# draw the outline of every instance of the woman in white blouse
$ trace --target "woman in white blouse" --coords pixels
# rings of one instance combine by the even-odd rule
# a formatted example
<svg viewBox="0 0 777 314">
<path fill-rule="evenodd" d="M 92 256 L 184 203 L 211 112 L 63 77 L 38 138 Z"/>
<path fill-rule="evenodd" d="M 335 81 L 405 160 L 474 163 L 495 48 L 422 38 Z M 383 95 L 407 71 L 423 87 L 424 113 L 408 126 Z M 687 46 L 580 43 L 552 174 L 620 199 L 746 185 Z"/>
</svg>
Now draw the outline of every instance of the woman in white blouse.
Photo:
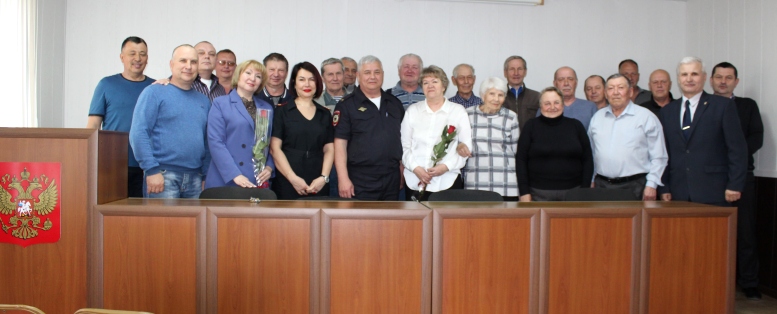
<svg viewBox="0 0 777 314">
<path fill-rule="evenodd" d="M 433 65 L 422 70 L 419 81 L 426 99 L 408 107 L 401 125 L 401 139 L 403 150 L 404 179 L 408 190 L 406 194 L 407 200 L 416 199 L 420 201 L 426 200 L 432 193 L 449 189 L 462 189 L 461 169 L 465 166 L 467 158 L 457 154 L 456 149 L 459 142 L 471 148 L 471 128 L 467 114 L 463 106 L 449 101 L 444 96 L 449 83 L 447 76 L 441 68 Z M 433 147 L 441 141 L 442 131 L 449 126 L 455 126 L 457 135 L 447 148 L 445 157 L 435 166 L 432 161 L 433 155 Z M 424 193 L 419 192 L 425 189 Z"/>
</svg>

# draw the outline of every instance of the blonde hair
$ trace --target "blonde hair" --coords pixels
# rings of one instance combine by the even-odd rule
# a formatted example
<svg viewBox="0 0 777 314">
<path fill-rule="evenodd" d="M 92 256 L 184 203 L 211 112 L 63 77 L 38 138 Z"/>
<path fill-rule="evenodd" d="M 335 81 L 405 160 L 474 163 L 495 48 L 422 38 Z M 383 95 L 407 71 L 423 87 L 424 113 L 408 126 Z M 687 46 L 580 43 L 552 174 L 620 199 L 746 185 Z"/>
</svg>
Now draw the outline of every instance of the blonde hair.
<svg viewBox="0 0 777 314">
<path fill-rule="evenodd" d="M 261 62 L 252 59 L 240 63 L 236 68 L 233 75 L 231 82 L 232 88 L 236 88 L 241 75 L 250 67 L 255 69 L 261 72 L 262 78 L 258 89 L 253 93 L 256 94 L 263 90 L 268 74 L 267 70 Z"/>
</svg>

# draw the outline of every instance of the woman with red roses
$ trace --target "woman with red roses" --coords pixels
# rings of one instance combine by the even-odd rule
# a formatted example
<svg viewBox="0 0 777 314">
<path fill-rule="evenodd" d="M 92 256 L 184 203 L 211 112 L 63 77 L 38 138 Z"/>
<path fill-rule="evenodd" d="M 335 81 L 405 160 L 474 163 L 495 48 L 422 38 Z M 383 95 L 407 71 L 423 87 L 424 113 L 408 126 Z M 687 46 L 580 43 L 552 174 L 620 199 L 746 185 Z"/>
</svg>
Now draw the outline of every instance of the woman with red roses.
<svg viewBox="0 0 777 314">
<path fill-rule="evenodd" d="M 456 152 L 456 147 L 460 143 L 471 147 L 471 129 L 468 116 L 463 106 L 449 101 L 445 98 L 445 92 L 449 83 L 448 77 L 442 69 L 433 65 L 422 70 L 419 81 L 426 99 L 408 107 L 401 125 L 401 139 L 403 150 L 402 163 L 404 167 L 403 175 L 408 189 L 407 200 L 425 201 L 432 193 L 449 189 L 463 189 L 461 170 L 466 163 L 467 158 L 459 156 Z"/>
</svg>

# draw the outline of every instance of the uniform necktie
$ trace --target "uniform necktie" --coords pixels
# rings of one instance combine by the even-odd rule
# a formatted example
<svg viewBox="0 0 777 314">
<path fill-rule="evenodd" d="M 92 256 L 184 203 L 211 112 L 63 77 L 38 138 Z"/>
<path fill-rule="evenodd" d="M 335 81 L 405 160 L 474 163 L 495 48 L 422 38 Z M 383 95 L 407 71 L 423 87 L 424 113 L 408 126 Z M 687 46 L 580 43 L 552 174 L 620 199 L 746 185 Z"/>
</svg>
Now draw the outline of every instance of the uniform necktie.
<svg viewBox="0 0 777 314">
<path fill-rule="evenodd" d="M 685 111 L 683 116 L 682 127 L 682 131 L 685 139 L 687 140 L 689 139 L 691 123 L 691 117 L 690 102 L 688 99 L 685 103 Z"/>
</svg>

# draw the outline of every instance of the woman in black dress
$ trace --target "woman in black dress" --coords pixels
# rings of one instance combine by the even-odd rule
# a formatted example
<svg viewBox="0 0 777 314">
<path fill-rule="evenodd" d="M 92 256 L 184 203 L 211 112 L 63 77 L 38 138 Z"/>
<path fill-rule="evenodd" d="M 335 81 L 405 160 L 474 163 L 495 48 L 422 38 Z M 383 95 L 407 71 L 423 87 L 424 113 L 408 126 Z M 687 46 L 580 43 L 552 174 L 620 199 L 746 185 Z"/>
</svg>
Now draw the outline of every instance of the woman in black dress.
<svg viewBox="0 0 777 314">
<path fill-rule="evenodd" d="M 272 188 L 280 199 L 288 200 L 310 195 L 329 196 L 329 189 L 328 182 L 334 156 L 333 144 L 334 132 L 331 113 L 327 108 L 312 101 L 320 96 L 323 91 L 322 78 L 314 65 L 308 62 L 303 62 L 295 65 L 292 70 L 289 90 L 294 100 L 283 106 L 278 106 L 275 110 L 270 151 L 275 162 L 277 172 L 281 174 L 275 178 Z"/>
</svg>

